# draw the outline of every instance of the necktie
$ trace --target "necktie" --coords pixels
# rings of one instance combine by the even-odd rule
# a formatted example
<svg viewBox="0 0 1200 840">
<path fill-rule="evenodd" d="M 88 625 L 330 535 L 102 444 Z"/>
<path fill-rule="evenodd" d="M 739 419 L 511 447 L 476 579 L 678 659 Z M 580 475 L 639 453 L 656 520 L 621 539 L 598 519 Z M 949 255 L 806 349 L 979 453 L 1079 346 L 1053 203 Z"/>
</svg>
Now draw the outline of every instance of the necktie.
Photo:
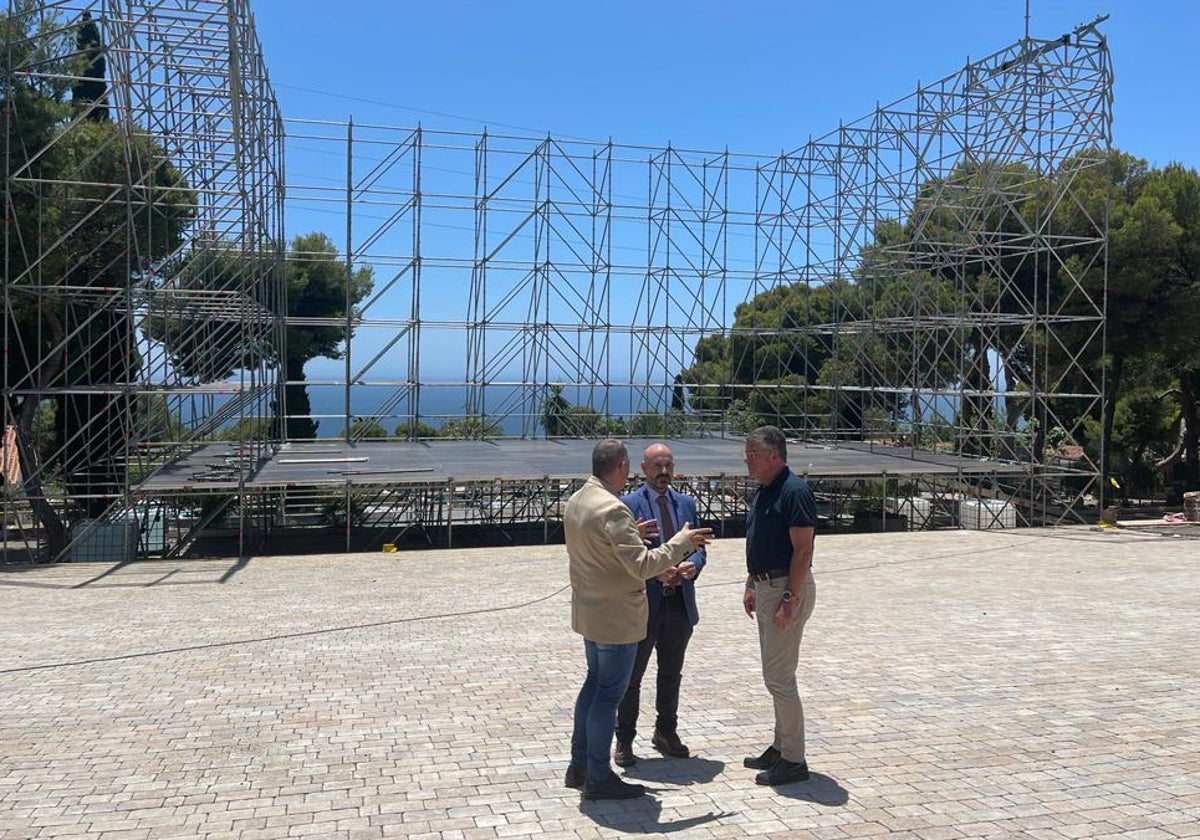
<svg viewBox="0 0 1200 840">
<path fill-rule="evenodd" d="M 661 521 L 660 539 L 663 544 L 669 541 L 676 532 L 672 518 L 666 494 L 658 495 L 659 517 Z"/>
</svg>

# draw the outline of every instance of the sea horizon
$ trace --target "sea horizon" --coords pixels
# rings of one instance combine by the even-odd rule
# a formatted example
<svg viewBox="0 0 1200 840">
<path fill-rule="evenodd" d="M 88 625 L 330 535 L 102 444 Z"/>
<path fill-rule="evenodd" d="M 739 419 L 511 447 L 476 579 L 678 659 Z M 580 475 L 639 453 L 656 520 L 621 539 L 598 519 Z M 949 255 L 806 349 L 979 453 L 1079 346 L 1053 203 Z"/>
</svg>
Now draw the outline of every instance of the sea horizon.
<svg viewBox="0 0 1200 840">
<path fill-rule="evenodd" d="M 439 429 L 447 421 L 465 417 L 469 386 L 458 383 L 421 383 L 415 417 L 409 416 L 405 400 L 396 408 L 387 407 L 399 393 L 404 393 L 400 387 L 365 384 L 352 386 L 350 390 L 350 418 L 376 418 L 391 436 L 400 424 L 415 420 Z M 669 386 L 651 386 L 648 394 L 659 397 L 657 401 L 648 400 L 646 387 L 620 386 L 585 388 L 567 386 L 563 390 L 563 397 L 573 406 L 592 406 L 602 414 L 627 418 L 643 411 L 656 410 L 654 403 L 669 404 Z M 530 385 L 488 385 L 483 388 L 483 413 L 489 419 L 496 419 L 503 435 L 522 436 L 523 426 L 532 425 L 532 434 L 544 433 L 540 423 L 541 404 L 533 405 L 529 397 Z M 310 416 L 318 424 L 317 438 L 331 438 L 343 435 L 346 418 L 346 393 L 344 385 L 309 385 Z"/>
</svg>

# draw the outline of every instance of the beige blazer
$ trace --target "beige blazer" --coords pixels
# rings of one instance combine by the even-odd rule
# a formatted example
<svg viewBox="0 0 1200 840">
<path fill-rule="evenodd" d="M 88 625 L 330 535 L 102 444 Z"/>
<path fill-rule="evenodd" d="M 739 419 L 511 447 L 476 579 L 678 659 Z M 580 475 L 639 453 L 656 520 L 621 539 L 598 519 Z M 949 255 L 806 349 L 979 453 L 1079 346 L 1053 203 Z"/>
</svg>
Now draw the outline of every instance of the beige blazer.
<svg viewBox="0 0 1200 840">
<path fill-rule="evenodd" d="M 646 635 L 648 615 L 645 581 L 685 559 L 694 550 L 690 541 L 683 533 L 677 533 L 670 541 L 654 549 L 647 548 L 639 536 L 634 518 L 628 507 L 594 475 L 568 499 L 564 514 L 564 527 L 572 592 L 572 628 L 590 641 L 606 644 L 623 644 L 641 641 Z"/>
</svg>

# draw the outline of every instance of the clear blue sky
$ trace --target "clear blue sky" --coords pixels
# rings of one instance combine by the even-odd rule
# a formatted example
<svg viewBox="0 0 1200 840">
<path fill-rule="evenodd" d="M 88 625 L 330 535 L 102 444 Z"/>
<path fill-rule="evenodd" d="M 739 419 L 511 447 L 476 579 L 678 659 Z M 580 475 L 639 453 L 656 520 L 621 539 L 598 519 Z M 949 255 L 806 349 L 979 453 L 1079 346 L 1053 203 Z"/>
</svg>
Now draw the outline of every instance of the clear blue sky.
<svg viewBox="0 0 1200 840">
<path fill-rule="evenodd" d="M 1025 24 L 1026 0 L 725 0 L 319 0 L 251 0 L 272 81 L 285 116 L 339 119 L 436 128 L 509 130 L 635 143 L 770 154 L 786 150 L 911 92 L 918 81 L 930 82 L 1021 37 Z M 1173 160 L 1200 167 L 1200 112 L 1194 54 L 1200 37 L 1200 3 L 1187 0 L 1030 0 L 1031 35 L 1052 38 L 1100 14 L 1112 14 L 1103 28 L 1113 51 L 1115 78 L 1115 144 L 1158 165 Z"/>
<path fill-rule="evenodd" d="M 284 117 L 446 129 L 607 140 L 619 143 L 777 155 L 911 93 L 919 83 L 931 83 L 1018 40 L 1025 31 L 1026 0 L 725 0 L 251 0 L 258 33 Z M 1052 39 L 1102 14 L 1112 14 L 1101 30 L 1110 39 L 1115 77 L 1115 145 L 1159 165 L 1175 160 L 1200 168 L 1200 124 L 1194 56 L 1200 31 L 1200 0 L 1029 0 L 1031 36 Z M 422 358 L 423 377 L 462 376 L 461 338 L 431 336 Z M 345 176 L 336 152 L 324 158 L 288 159 L 290 182 L 337 186 Z M 288 235 L 323 227 L 341 247 L 345 223 L 330 206 L 304 218 L 289 210 Z M 316 359 L 308 368 L 310 378 L 337 378 L 340 364 Z M 425 288 L 456 289 L 445 300 L 462 307 L 461 288 L 430 274 Z M 355 353 L 372 354 L 385 338 L 360 330 Z M 425 218 L 432 236 L 451 236 L 454 226 Z M 459 225 L 458 237 L 470 237 L 470 225 Z"/>
</svg>

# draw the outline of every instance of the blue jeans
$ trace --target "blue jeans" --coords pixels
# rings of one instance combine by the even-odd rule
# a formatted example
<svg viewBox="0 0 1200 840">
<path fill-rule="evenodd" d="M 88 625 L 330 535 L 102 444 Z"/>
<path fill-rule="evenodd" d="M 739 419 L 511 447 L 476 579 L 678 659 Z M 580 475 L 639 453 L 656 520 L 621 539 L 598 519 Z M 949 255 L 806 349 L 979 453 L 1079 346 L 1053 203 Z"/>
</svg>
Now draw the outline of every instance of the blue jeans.
<svg viewBox="0 0 1200 840">
<path fill-rule="evenodd" d="M 586 768 L 586 780 L 594 782 L 604 781 L 611 773 L 610 754 L 615 726 L 616 710 L 628 687 L 638 648 L 638 643 L 618 644 L 604 644 L 585 639 L 584 644 L 587 667 L 587 676 L 576 701 L 571 746 L 571 765 Z"/>
</svg>

